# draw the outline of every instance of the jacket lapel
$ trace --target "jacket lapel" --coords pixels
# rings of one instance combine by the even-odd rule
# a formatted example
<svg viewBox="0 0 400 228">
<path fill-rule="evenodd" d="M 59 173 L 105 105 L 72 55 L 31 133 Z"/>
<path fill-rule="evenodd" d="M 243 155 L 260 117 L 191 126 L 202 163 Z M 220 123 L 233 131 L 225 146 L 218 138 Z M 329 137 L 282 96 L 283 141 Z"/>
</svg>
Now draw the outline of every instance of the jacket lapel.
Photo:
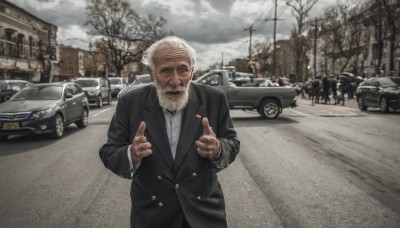
<svg viewBox="0 0 400 228">
<path fill-rule="evenodd" d="M 176 153 L 175 162 L 175 170 L 177 170 L 182 161 L 188 152 L 189 152 L 190 146 L 194 144 L 197 139 L 196 135 L 202 133 L 202 127 L 201 120 L 195 115 L 199 115 L 204 118 L 206 114 L 204 107 L 201 103 L 192 85 L 190 85 L 189 101 L 185 109 L 183 114 L 183 118 L 181 127 L 181 131 Z"/>
<path fill-rule="evenodd" d="M 153 86 L 151 91 L 146 101 L 145 105 L 141 111 L 143 119 L 145 120 L 146 126 L 146 130 L 149 136 L 152 140 L 157 148 L 157 149 L 162 155 L 166 161 L 168 165 L 172 168 L 174 165 L 174 163 L 170 146 L 166 130 L 164 116 L 162 108 L 157 104 L 159 104 L 157 95 Z M 153 147 L 153 152 L 155 151 Z"/>
</svg>

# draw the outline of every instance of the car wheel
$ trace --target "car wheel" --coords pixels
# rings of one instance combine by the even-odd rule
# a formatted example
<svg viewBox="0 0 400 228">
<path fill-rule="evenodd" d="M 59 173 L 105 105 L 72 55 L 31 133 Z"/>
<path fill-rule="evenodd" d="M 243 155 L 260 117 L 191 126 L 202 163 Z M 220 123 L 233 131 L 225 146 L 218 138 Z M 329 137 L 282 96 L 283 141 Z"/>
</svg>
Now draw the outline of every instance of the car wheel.
<svg viewBox="0 0 400 228">
<path fill-rule="evenodd" d="M 268 119 L 275 119 L 279 116 L 280 112 L 280 107 L 279 103 L 275 100 L 273 100 L 269 99 L 262 102 L 260 107 L 258 111 L 261 116 Z"/>
<path fill-rule="evenodd" d="M 389 110 L 389 108 L 386 97 L 382 97 L 380 101 L 380 107 L 381 111 L 387 113 Z"/>
<path fill-rule="evenodd" d="M 64 125 L 63 118 L 60 114 L 56 114 L 54 121 L 54 125 L 55 127 L 52 133 L 51 134 L 52 138 L 58 139 L 62 137 L 64 133 Z"/>
<path fill-rule="evenodd" d="M 364 111 L 367 110 L 367 106 L 365 106 L 363 101 L 361 97 L 359 97 L 357 101 L 359 109 Z"/>
<path fill-rule="evenodd" d="M 76 127 L 83 128 L 84 128 L 88 126 L 88 111 L 85 109 L 84 108 L 81 119 L 75 122 L 75 124 L 78 126 Z"/>
<path fill-rule="evenodd" d="M 98 96 L 97 101 L 97 107 L 99 108 L 103 107 L 103 102 L 101 96 Z"/>
</svg>

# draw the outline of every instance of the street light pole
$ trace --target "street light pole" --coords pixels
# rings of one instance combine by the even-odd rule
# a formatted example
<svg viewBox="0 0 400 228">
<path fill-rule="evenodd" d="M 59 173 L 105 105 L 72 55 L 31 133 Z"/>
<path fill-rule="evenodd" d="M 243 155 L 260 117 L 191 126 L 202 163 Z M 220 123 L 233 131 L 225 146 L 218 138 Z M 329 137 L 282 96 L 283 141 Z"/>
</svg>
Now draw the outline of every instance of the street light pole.
<svg viewBox="0 0 400 228">
<path fill-rule="evenodd" d="M 318 22 L 323 21 L 323 19 L 320 19 L 316 18 L 312 21 L 306 23 L 314 27 L 314 48 L 313 52 L 314 56 L 313 61 L 313 68 L 314 74 L 313 78 L 316 78 L 317 76 L 317 45 L 318 27 Z"/>
</svg>

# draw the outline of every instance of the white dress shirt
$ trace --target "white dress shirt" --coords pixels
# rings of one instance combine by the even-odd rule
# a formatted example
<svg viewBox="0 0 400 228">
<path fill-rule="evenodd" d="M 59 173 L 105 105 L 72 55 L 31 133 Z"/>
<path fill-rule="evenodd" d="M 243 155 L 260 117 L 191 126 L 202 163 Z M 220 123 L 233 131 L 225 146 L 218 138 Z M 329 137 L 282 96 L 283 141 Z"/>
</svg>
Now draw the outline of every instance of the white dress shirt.
<svg viewBox="0 0 400 228">
<path fill-rule="evenodd" d="M 175 159 L 177 146 L 178 144 L 179 139 L 181 130 L 182 119 L 182 115 L 183 111 L 181 110 L 174 113 L 171 112 L 165 109 L 164 110 L 165 124 L 172 154 L 173 159 Z M 130 151 L 131 145 L 128 148 L 127 153 L 129 161 L 130 170 L 131 170 L 133 175 L 134 170 L 133 167 L 132 159 Z M 140 165 L 140 163 L 134 168 L 137 169 Z"/>
</svg>

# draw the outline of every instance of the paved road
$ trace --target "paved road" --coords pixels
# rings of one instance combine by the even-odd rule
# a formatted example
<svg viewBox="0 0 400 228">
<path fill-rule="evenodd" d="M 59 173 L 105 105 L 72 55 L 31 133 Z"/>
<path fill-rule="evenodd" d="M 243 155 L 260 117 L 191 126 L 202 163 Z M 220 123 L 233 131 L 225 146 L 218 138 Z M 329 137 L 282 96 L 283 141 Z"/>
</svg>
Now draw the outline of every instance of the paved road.
<svg viewBox="0 0 400 228">
<path fill-rule="evenodd" d="M 356 108 L 321 104 L 312 106 L 308 100 L 299 98 L 299 107 L 292 109 L 285 109 L 280 118 L 271 121 L 262 119 L 256 114 L 238 110 L 232 111 L 232 116 L 241 141 L 241 151 L 235 162 L 227 169 L 219 173 L 226 200 L 227 217 L 230 228 L 300 227 L 397 227 L 400 222 L 400 175 L 400 156 L 397 152 L 400 145 L 398 138 L 400 120 L 398 114 L 384 114 L 374 110 L 362 112 Z M 98 148 L 105 142 L 108 125 L 115 108 L 115 104 L 100 109 L 92 108 L 88 128 L 79 129 L 72 125 L 66 129 L 66 136 L 59 140 L 50 140 L 42 136 L 13 137 L 6 143 L 0 143 L 0 227 L 128 227 L 130 204 L 129 191 L 130 185 L 129 180 L 121 179 L 103 167 L 98 156 Z"/>
</svg>

